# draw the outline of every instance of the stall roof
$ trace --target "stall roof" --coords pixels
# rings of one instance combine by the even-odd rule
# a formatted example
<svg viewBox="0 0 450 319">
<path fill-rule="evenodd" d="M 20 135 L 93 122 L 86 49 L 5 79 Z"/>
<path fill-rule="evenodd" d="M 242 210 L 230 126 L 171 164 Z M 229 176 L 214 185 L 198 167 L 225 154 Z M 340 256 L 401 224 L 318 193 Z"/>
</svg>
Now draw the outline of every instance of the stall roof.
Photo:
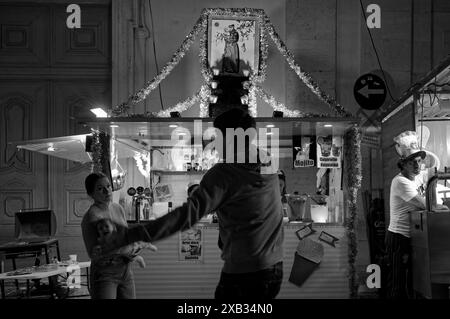
<svg viewBox="0 0 450 319">
<path fill-rule="evenodd" d="M 76 135 L 21 141 L 11 142 L 8 143 L 20 149 L 27 150 L 40 153 L 45 155 L 52 156 L 81 163 L 88 163 L 93 161 L 90 152 L 86 152 L 86 138 L 92 134 L 83 134 L 81 135 Z M 132 140 L 126 140 L 114 139 L 118 158 L 126 158 L 133 157 L 137 152 L 141 153 L 146 151 Z"/>
<path fill-rule="evenodd" d="M 441 61 L 438 65 L 421 78 L 413 85 L 404 92 L 397 101 L 391 104 L 379 114 L 378 119 L 382 122 L 384 122 L 406 106 L 413 102 L 414 96 L 420 93 L 431 84 L 436 84 L 440 85 L 444 84 L 450 84 L 450 53 L 446 58 Z M 433 86 L 441 96 L 441 97 L 450 98 L 450 86 L 446 88 L 439 87 Z M 429 107 L 433 107 L 433 103 L 428 99 L 422 104 L 428 104 Z M 432 112 L 428 112 L 431 116 Z"/>
<path fill-rule="evenodd" d="M 107 133 L 119 139 L 143 139 L 170 140 L 172 132 L 177 128 L 182 128 L 188 130 L 192 136 L 202 134 L 205 129 L 213 126 L 213 118 L 147 118 L 143 117 L 121 118 L 115 118 L 83 119 L 79 122 L 87 127 Z M 343 135 L 350 128 L 359 123 L 359 119 L 352 117 L 335 118 L 331 117 L 297 118 L 275 118 L 256 118 L 257 128 L 264 128 L 269 124 L 273 124 L 275 128 L 279 128 L 279 133 L 280 139 L 291 139 L 293 134 L 306 135 L 315 135 L 326 134 Z M 202 124 L 201 131 L 195 127 L 195 121 Z"/>
<path fill-rule="evenodd" d="M 32 140 L 8 142 L 18 148 L 40 153 L 46 155 L 53 156 L 82 163 L 86 163 L 91 161 L 91 156 L 85 151 L 86 137 L 90 134 L 84 134 L 80 135 L 76 135 Z"/>
<path fill-rule="evenodd" d="M 115 144 L 118 158 L 127 158 L 132 157 L 137 153 L 146 153 L 153 148 L 173 146 L 172 135 L 174 130 L 187 130 L 194 139 L 202 135 L 206 128 L 213 126 L 213 118 L 176 118 L 118 117 L 116 118 L 100 118 L 78 119 L 79 124 L 107 133 L 111 136 Z M 268 124 L 273 124 L 274 127 L 279 129 L 279 148 L 291 148 L 293 135 L 327 135 L 332 134 L 337 136 L 342 135 L 350 128 L 359 123 L 359 118 L 350 117 L 275 118 L 257 118 L 257 128 L 268 128 Z M 86 151 L 86 138 L 92 134 L 77 135 L 11 142 L 8 143 L 18 148 L 77 162 L 84 163 L 92 162 L 91 154 Z M 196 120 L 201 124 L 200 130 L 194 126 Z"/>
</svg>

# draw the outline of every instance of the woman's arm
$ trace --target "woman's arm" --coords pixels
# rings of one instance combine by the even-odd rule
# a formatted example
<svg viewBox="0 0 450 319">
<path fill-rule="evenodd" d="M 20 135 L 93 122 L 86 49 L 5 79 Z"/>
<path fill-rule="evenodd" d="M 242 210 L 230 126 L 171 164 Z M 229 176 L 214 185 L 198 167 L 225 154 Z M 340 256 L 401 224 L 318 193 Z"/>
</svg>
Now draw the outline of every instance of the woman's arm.
<svg viewBox="0 0 450 319">
<path fill-rule="evenodd" d="M 93 254 L 93 251 L 94 247 L 98 245 L 97 238 L 97 233 L 95 225 L 95 222 L 92 217 L 92 206 L 85 214 L 83 217 L 81 224 L 82 235 L 86 250 L 88 254 L 89 258 L 93 259 L 95 254 Z"/>
</svg>

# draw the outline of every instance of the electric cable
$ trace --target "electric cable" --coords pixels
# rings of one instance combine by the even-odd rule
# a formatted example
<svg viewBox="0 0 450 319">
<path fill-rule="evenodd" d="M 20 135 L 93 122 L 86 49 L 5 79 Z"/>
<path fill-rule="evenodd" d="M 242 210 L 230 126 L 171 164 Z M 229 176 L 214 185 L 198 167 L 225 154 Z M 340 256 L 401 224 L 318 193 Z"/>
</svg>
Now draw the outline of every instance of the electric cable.
<svg viewBox="0 0 450 319">
<path fill-rule="evenodd" d="M 157 59 L 156 50 L 155 36 L 154 29 L 154 20 L 152 11 L 151 0 L 148 1 L 149 6 L 149 10 L 151 22 L 151 33 L 153 48 L 154 58 L 157 75 L 160 72 L 158 63 Z M 164 106 L 162 96 L 161 84 L 159 84 L 158 87 L 160 101 L 162 110 L 164 110 Z"/>
<path fill-rule="evenodd" d="M 398 101 L 392 95 L 383 69 L 381 64 L 377 50 L 375 45 L 373 39 L 370 29 L 367 25 L 367 23 L 366 23 L 365 23 L 368 31 L 372 46 L 376 56 L 378 64 L 382 74 L 383 78 L 385 82 L 388 93 L 390 97 L 393 101 L 397 103 Z M 367 18 L 365 12 L 364 7 L 362 3 L 362 0 L 359 0 L 362 12 L 363 17 L 365 22 L 367 21 Z"/>
</svg>

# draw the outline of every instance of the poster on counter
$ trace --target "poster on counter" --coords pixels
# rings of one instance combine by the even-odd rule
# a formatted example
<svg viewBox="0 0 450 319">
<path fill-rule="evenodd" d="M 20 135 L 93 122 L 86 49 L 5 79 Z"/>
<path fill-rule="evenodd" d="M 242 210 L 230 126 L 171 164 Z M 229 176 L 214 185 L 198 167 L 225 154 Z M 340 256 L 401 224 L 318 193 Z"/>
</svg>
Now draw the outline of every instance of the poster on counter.
<svg viewBox="0 0 450 319">
<path fill-rule="evenodd" d="M 316 163 L 316 158 L 314 150 L 314 144 L 316 139 L 315 136 L 311 136 L 293 135 L 293 167 L 295 168 L 314 167 Z"/>
<path fill-rule="evenodd" d="M 324 135 L 317 135 L 317 168 L 341 168 L 342 156 L 342 136 Z"/>
<path fill-rule="evenodd" d="M 179 232 L 179 261 L 184 261 L 203 262 L 203 250 L 202 252 L 203 244 L 203 236 L 202 229 L 193 228 L 183 232 Z"/>
</svg>

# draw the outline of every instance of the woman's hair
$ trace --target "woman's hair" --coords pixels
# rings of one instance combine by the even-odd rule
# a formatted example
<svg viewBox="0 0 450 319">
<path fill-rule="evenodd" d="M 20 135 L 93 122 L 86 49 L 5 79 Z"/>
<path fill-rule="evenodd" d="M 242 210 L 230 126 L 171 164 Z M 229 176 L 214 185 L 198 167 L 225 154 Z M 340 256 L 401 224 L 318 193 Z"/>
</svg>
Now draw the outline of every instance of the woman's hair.
<svg viewBox="0 0 450 319">
<path fill-rule="evenodd" d="M 85 188 L 88 195 L 90 195 L 94 193 L 95 186 L 98 180 L 102 179 L 100 178 L 104 178 L 108 177 L 104 174 L 102 173 L 92 173 L 88 175 L 85 180 Z"/>
<path fill-rule="evenodd" d="M 282 190 L 281 188 L 281 195 L 284 197 L 287 192 L 286 189 L 286 177 L 284 173 L 284 171 L 280 170 L 278 172 L 278 177 L 280 181 L 281 179 L 284 183 L 284 186 Z"/>
</svg>

